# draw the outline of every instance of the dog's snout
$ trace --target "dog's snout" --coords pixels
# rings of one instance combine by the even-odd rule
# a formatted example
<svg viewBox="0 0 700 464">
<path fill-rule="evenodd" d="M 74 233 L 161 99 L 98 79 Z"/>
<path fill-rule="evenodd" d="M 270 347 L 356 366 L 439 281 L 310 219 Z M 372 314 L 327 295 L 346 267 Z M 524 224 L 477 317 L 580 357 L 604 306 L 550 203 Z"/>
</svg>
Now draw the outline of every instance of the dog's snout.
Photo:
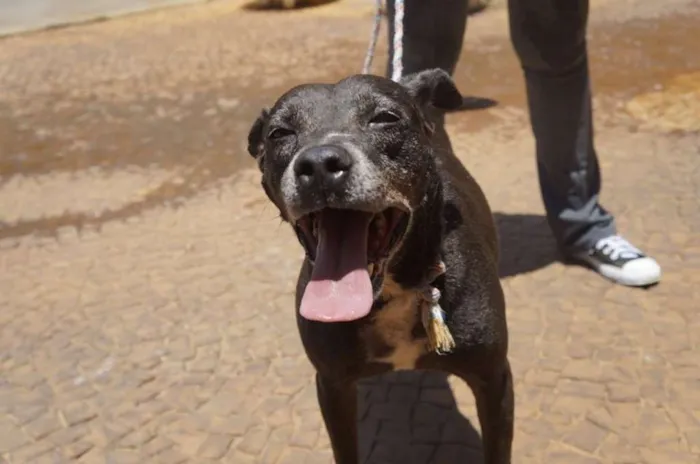
<svg viewBox="0 0 700 464">
<path fill-rule="evenodd" d="M 351 155 L 344 148 L 328 145 L 310 148 L 300 154 L 295 163 L 294 168 L 295 174 L 302 186 L 336 187 L 345 182 L 353 163 Z"/>
</svg>

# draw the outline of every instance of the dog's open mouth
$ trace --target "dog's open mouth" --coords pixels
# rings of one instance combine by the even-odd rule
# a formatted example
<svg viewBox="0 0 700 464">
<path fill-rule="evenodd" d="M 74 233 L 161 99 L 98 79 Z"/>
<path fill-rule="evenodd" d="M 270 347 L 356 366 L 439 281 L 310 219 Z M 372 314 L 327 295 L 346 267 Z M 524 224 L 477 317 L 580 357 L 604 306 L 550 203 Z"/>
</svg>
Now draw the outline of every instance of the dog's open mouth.
<svg viewBox="0 0 700 464">
<path fill-rule="evenodd" d="M 387 259 L 399 244 L 408 226 L 409 214 L 397 208 L 390 208 L 375 214 L 359 211 L 327 208 L 300 218 L 296 224 L 297 233 L 310 258 L 314 262 L 312 275 L 303 296 L 300 311 L 302 316 L 308 319 L 329 322 L 351 321 L 364 317 L 370 312 L 374 296 L 374 284 L 380 284 Z"/>
</svg>

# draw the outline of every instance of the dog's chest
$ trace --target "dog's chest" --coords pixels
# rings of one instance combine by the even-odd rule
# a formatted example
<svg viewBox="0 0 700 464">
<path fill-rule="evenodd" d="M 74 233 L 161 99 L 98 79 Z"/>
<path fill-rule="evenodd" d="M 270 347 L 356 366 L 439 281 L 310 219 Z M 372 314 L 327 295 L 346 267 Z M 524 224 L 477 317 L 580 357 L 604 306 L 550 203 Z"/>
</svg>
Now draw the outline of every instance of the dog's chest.
<svg viewBox="0 0 700 464">
<path fill-rule="evenodd" d="M 387 363 L 392 365 L 395 370 L 415 369 L 417 359 L 427 352 L 426 338 L 422 329 L 419 311 L 419 299 L 415 293 L 399 291 L 392 294 L 388 300 L 373 318 L 372 323 L 366 330 L 364 335 L 368 361 Z"/>
</svg>

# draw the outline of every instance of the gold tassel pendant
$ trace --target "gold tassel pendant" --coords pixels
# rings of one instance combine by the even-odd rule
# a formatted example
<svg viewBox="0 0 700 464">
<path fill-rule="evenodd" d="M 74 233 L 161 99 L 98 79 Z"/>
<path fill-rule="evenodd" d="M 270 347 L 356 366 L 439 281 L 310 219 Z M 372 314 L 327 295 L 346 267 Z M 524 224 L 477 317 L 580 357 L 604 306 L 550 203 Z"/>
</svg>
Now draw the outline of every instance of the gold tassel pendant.
<svg viewBox="0 0 700 464">
<path fill-rule="evenodd" d="M 445 321 L 445 314 L 439 304 L 441 293 L 436 287 L 428 286 L 423 296 L 422 311 L 422 322 L 426 331 L 431 349 L 440 355 L 449 354 L 455 347 L 455 342 Z M 441 261 L 436 268 L 437 276 L 445 272 L 445 265 Z"/>
</svg>

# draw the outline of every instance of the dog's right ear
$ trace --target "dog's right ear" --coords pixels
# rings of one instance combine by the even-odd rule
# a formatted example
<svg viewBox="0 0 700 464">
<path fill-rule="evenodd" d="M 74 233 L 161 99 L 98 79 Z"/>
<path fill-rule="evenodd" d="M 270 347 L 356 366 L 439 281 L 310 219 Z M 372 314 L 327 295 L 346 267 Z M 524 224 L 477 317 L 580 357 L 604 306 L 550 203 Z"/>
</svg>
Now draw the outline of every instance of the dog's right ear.
<svg viewBox="0 0 700 464">
<path fill-rule="evenodd" d="M 264 157 L 264 129 L 269 117 L 269 109 L 263 109 L 261 113 L 252 126 L 249 132 L 248 139 L 248 151 L 250 155 L 256 159 L 260 168 L 262 168 L 262 161 Z"/>
</svg>

